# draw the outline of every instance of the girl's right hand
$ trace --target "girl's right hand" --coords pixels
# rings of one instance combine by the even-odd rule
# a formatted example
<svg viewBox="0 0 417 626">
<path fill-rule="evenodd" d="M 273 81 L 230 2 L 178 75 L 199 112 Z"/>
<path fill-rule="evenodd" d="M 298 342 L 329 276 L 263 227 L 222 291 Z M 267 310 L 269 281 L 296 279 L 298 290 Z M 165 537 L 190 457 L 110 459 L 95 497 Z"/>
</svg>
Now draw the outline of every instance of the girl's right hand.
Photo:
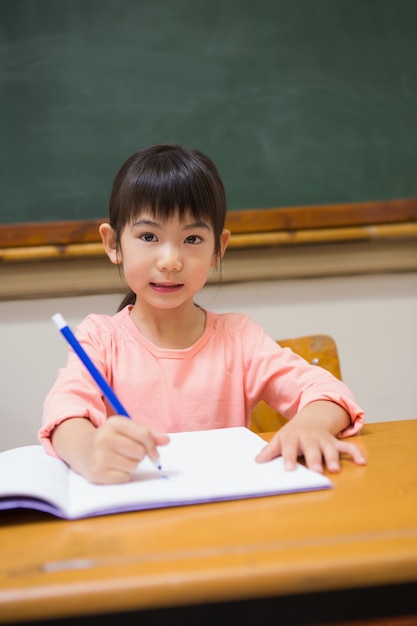
<svg viewBox="0 0 417 626">
<path fill-rule="evenodd" d="M 123 416 L 111 416 L 98 429 L 86 418 L 70 418 L 61 423 L 55 430 L 53 436 L 53 444 L 56 452 L 73 470 L 81 474 L 91 482 L 103 484 L 110 484 L 127 482 L 141 461 L 147 456 L 156 463 L 160 457 L 156 446 L 165 445 L 169 442 L 169 437 L 162 433 L 154 431 Z"/>
</svg>

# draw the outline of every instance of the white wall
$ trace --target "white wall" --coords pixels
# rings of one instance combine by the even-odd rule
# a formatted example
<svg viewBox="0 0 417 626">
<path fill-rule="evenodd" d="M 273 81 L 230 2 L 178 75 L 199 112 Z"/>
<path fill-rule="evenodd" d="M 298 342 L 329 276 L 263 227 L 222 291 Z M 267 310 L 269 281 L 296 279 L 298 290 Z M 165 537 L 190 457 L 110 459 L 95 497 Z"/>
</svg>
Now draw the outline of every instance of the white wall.
<svg viewBox="0 0 417 626">
<path fill-rule="evenodd" d="M 364 409 L 370 422 L 417 418 L 417 273 L 404 273 L 243 283 L 206 286 L 198 299 L 199 303 L 216 311 L 244 311 L 263 324 L 266 331 L 275 339 L 318 333 L 330 334 L 337 340 L 343 377 Z M 37 430 L 40 424 L 43 400 L 55 378 L 57 370 L 65 362 L 67 346 L 50 319 L 54 313 L 61 312 L 73 328 L 89 312 L 115 313 L 122 294 L 37 300 L 0 302 L 1 390 L 0 450 L 37 442 Z"/>
</svg>

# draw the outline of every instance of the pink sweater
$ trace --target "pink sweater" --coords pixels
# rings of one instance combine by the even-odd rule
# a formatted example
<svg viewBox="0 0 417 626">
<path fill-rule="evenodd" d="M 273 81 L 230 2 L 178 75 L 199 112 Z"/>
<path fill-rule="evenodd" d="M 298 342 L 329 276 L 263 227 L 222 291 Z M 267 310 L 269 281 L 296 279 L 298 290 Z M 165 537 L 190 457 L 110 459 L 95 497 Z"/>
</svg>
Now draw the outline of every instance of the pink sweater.
<svg viewBox="0 0 417 626">
<path fill-rule="evenodd" d="M 291 418 L 305 405 L 316 400 L 332 400 L 346 409 L 351 416 L 351 425 L 339 435 L 347 436 L 359 432 L 364 420 L 364 414 L 345 384 L 320 367 L 311 365 L 288 349 L 282 348 L 264 332 L 263 328 L 246 315 L 236 313 L 218 314 L 206 311 L 206 329 L 195 345 L 183 350 L 161 349 L 140 334 L 130 318 L 130 306 L 113 316 L 89 315 L 77 328 L 77 337 L 95 364 L 105 377 L 133 419 L 165 433 L 249 425 L 252 408 L 262 399 L 287 418 Z M 51 431 L 63 420 L 74 416 L 87 417 L 98 427 L 113 411 L 103 399 L 100 390 L 75 353 L 70 348 L 66 367 L 59 370 L 56 382 L 45 399 L 42 426 L 39 432 L 39 440 L 50 453 L 54 454 L 50 439 Z"/>
</svg>

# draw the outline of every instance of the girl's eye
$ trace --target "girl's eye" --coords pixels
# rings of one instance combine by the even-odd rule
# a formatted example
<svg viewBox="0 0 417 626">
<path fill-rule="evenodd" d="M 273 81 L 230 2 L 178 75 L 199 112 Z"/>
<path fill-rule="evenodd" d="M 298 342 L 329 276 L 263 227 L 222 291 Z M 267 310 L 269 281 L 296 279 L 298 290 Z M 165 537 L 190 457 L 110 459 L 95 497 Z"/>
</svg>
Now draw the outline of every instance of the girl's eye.
<svg viewBox="0 0 417 626">
<path fill-rule="evenodd" d="M 157 241 L 157 239 L 155 235 L 151 233 L 143 233 L 139 238 L 144 241 L 147 242 L 152 242 Z"/>
<path fill-rule="evenodd" d="M 190 235 L 186 237 L 185 242 L 189 244 L 196 244 L 201 242 L 202 240 L 202 238 L 196 235 Z"/>
</svg>

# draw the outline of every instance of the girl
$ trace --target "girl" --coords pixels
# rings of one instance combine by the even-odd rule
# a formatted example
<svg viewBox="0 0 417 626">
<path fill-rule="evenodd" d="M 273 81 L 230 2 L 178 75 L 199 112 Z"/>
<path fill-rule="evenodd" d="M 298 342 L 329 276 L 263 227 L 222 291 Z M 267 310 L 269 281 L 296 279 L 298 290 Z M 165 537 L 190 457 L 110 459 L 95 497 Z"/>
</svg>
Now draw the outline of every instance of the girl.
<svg viewBox="0 0 417 626">
<path fill-rule="evenodd" d="M 205 284 L 211 269 L 218 268 L 229 241 L 230 232 L 224 228 L 226 209 L 225 191 L 217 169 L 210 159 L 199 151 L 176 145 L 155 145 L 137 152 L 124 163 L 115 178 L 111 194 L 109 223 L 103 223 L 99 230 L 105 250 L 111 262 L 121 266 L 130 291 L 114 316 L 88 315 L 77 329 L 77 337 L 124 405 L 132 419 L 114 415 L 78 357 L 70 349 L 67 362 L 45 400 L 42 426 L 38 438 L 46 449 L 93 482 L 113 483 L 126 481 L 146 454 L 155 462 L 159 458 L 157 447 L 168 443 L 170 432 L 249 425 L 251 411 L 261 398 L 289 419 L 288 423 L 278 431 L 256 458 L 260 463 L 282 454 L 287 470 L 295 468 L 297 456 L 303 454 L 307 467 L 322 473 L 324 464 L 332 473 L 340 470 L 339 456 L 346 453 L 358 465 L 366 462 L 356 445 L 342 439 L 359 431 L 364 421 L 364 414 L 345 385 L 322 368 L 309 364 L 265 334 L 261 326 L 242 313 L 215 314 L 198 306 L 193 299 Z"/>
</svg>

